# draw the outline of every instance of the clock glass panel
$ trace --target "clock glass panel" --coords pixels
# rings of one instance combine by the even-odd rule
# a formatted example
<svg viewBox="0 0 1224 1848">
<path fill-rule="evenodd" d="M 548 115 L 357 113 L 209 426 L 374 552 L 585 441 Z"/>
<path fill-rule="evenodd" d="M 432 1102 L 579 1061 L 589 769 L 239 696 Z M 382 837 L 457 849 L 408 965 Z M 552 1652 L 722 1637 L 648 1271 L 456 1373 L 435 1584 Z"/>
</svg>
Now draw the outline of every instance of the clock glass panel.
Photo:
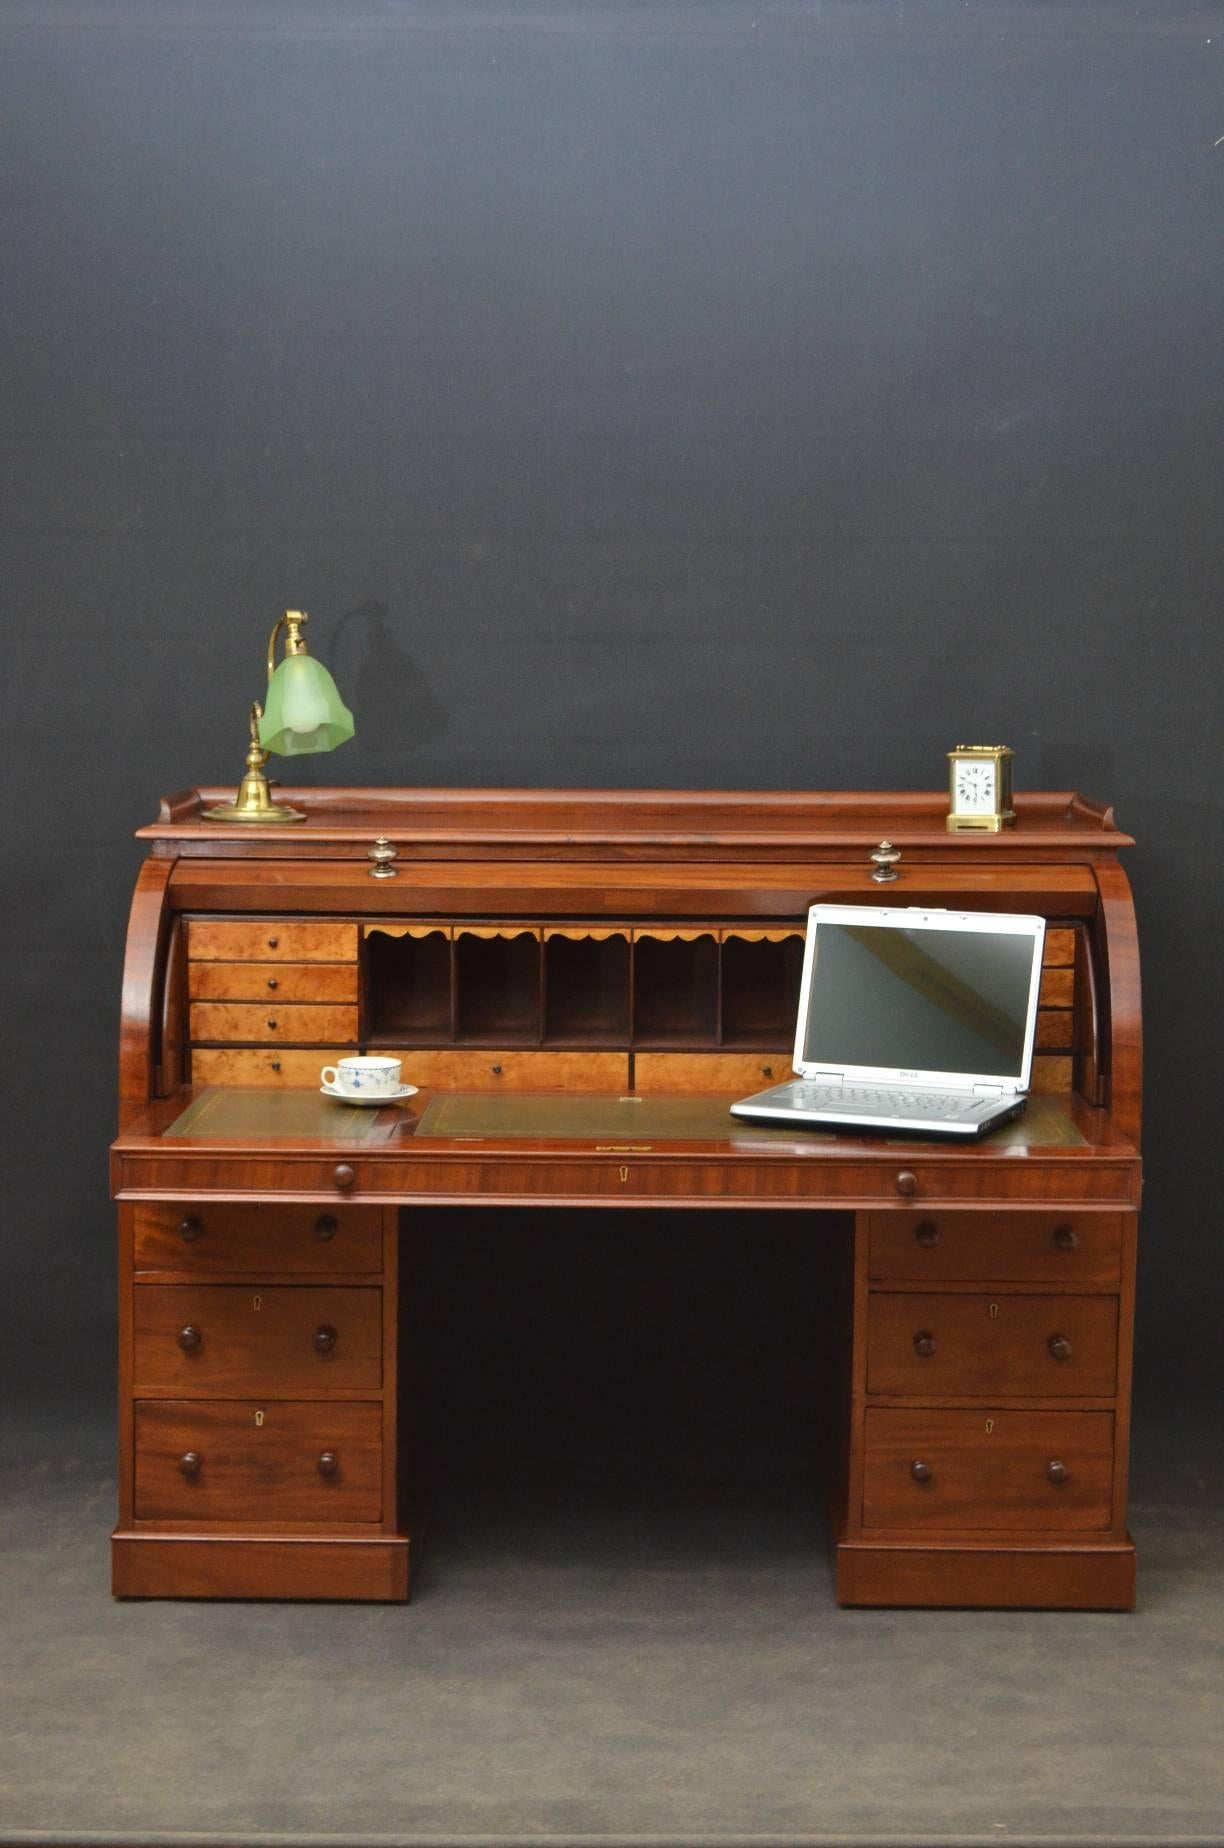
<svg viewBox="0 0 1224 1848">
<path fill-rule="evenodd" d="M 995 786 L 996 766 L 992 763 L 961 760 L 956 763 L 954 781 L 955 805 L 958 812 L 971 814 L 992 813 L 995 806 Z"/>
</svg>

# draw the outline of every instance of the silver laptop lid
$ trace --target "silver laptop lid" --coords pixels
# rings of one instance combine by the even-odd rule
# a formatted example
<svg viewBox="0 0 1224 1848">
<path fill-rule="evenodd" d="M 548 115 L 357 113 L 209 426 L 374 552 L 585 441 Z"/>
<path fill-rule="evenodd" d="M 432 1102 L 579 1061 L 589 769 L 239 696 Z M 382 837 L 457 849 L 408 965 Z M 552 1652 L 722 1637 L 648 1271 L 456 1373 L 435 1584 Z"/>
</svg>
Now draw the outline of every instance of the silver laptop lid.
<svg viewBox="0 0 1224 1848">
<path fill-rule="evenodd" d="M 860 907 L 816 904 L 809 912 L 793 1067 L 805 1077 L 831 1073 L 851 1079 L 990 1087 L 1003 1091 L 1026 1092 L 1030 1078 L 1045 926 L 1044 917 L 913 908 Z"/>
</svg>

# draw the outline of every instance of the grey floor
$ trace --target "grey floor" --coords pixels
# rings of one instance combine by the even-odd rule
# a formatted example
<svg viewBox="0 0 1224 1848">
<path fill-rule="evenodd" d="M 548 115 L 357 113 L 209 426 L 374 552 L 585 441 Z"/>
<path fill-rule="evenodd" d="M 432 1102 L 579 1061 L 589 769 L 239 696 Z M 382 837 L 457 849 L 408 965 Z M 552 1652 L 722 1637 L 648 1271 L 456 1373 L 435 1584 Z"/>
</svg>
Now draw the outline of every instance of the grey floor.
<svg viewBox="0 0 1224 1848">
<path fill-rule="evenodd" d="M 1205 1440 L 1139 1441 L 1133 1523 L 1142 1556 L 1142 1604 L 1135 1616 L 839 1612 L 809 1509 L 724 1504 L 443 1510 L 410 1608 L 112 1603 L 107 1592 L 107 1535 L 113 1505 L 105 1434 L 75 1429 L 55 1446 L 15 1455 L 3 1482 L 0 1842 L 444 1842 L 453 1838 L 865 1842 L 1224 1841 L 1224 1559 L 1218 1462 Z"/>
</svg>

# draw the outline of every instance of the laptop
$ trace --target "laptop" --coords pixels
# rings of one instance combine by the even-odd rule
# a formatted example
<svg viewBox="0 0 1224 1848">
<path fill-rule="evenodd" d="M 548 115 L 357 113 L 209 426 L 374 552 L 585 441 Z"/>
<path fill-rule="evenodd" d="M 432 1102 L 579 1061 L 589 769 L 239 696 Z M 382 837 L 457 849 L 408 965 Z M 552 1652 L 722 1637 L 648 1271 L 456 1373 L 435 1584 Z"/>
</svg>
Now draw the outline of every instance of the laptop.
<svg viewBox="0 0 1224 1848">
<path fill-rule="evenodd" d="M 816 904 L 809 911 L 793 1065 L 799 1077 L 731 1105 L 732 1115 L 750 1121 L 974 1137 L 1020 1113 L 1025 1104 L 1031 1071 L 1045 926 L 1043 917 L 916 908 L 864 907 Z"/>
</svg>

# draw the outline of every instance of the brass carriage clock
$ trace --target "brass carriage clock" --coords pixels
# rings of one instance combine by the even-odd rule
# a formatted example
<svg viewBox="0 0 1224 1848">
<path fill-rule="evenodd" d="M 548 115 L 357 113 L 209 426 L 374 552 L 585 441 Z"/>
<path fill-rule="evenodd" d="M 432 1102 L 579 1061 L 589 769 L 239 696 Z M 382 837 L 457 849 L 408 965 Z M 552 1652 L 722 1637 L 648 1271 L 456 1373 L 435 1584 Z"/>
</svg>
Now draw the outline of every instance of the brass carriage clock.
<svg viewBox="0 0 1224 1848">
<path fill-rule="evenodd" d="M 1016 820 L 1012 802 L 1012 750 L 1007 746 L 961 745 L 948 752 L 950 807 L 946 820 L 947 831 L 1000 831 Z"/>
</svg>

